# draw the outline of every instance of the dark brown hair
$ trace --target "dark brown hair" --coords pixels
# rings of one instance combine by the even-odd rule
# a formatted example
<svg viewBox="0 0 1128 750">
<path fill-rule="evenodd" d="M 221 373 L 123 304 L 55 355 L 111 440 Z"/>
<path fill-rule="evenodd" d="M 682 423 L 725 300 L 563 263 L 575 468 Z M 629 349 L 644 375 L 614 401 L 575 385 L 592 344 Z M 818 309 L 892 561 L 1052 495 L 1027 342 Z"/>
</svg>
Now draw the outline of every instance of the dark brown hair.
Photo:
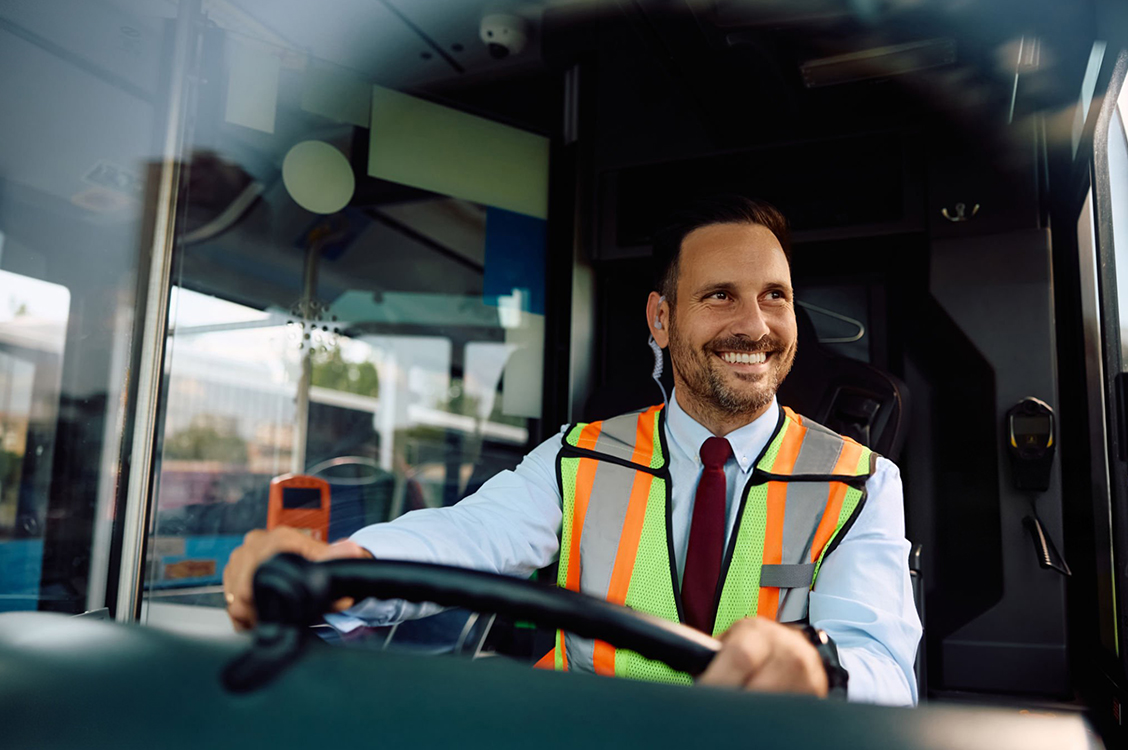
<svg viewBox="0 0 1128 750">
<path fill-rule="evenodd" d="M 694 201 L 672 215 L 668 223 L 655 233 L 653 244 L 655 287 L 672 306 L 675 302 L 678 273 L 678 263 L 682 244 L 686 236 L 698 228 L 711 225 L 728 223 L 761 225 L 770 230 L 779 242 L 789 264 L 791 259 L 790 238 L 786 219 L 780 211 L 768 203 L 735 194 L 724 194 Z"/>
</svg>

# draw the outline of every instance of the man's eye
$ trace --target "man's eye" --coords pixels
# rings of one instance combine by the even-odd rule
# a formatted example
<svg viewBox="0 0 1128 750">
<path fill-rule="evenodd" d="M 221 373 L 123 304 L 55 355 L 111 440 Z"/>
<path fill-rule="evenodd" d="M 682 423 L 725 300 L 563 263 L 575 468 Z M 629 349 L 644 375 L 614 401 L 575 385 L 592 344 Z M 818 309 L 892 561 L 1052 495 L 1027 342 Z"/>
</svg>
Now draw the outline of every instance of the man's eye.
<svg viewBox="0 0 1128 750">
<path fill-rule="evenodd" d="M 709 298 L 723 300 L 728 298 L 727 292 L 722 291 L 718 291 L 711 294 Z"/>
</svg>

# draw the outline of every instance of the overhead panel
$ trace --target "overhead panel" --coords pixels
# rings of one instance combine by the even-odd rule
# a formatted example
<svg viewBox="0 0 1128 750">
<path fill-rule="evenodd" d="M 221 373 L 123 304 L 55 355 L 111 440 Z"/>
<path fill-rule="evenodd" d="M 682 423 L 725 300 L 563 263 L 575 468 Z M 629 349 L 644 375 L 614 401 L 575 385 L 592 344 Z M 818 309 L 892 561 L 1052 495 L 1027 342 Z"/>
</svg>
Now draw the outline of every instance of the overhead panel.
<svg viewBox="0 0 1128 750">
<path fill-rule="evenodd" d="M 541 136 L 376 85 L 373 90 L 368 172 L 371 176 L 542 219 L 547 217 L 549 140 Z"/>
<path fill-rule="evenodd" d="M 396 12 L 377 0 L 329 0 L 317 4 L 301 0 L 231 0 L 221 4 L 236 6 L 242 13 L 231 17 L 244 17 L 244 22 L 234 31 L 308 53 L 310 59 L 350 69 L 369 79 L 397 85 L 410 81 L 440 78 L 450 73 L 450 66 L 435 54 L 428 44 Z M 254 23 L 271 32 L 272 39 L 266 39 L 264 33 L 253 29 Z"/>
</svg>

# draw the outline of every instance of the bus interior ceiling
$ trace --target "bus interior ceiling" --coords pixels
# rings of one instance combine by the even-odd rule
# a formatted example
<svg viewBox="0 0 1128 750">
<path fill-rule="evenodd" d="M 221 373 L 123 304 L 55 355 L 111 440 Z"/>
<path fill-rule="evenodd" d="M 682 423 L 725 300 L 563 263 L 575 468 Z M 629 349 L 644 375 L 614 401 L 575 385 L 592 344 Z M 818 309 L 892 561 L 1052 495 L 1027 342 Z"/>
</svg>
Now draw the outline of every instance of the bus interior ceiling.
<svg viewBox="0 0 1128 750">
<path fill-rule="evenodd" d="M 476 37 L 485 3 L 447 0 L 280 4 L 231 0 L 239 11 L 311 55 L 380 85 L 550 137 L 552 144 L 546 332 L 544 417 L 530 439 L 546 438 L 602 388 L 631 387 L 655 400 L 642 306 L 651 285 L 648 237 L 671 209 L 693 197 L 731 190 L 767 199 L 787 214 L 793 230 L 793 276 L 799 300 L 841 316 L 810 313 L 827 351 L 868 363 L 902 380 L 911 403 L 900 465 L 905 487 L 907 536 L 922 546 L 926 606 L 924 657 L 930 693 L 1069 700 L 1096 661 L 1098 584 L 1092 552 L 1092 508 L 1085 503 L 1088 444 L 1082 406 L 1064 391 L 1084 380 L 1075 350 L 1076 301 L 1060 283 L 1078 272 L 1052 251 L 1074 241 L 1049 232 L 1071 183 L 1073 114 L 1105 3 L 1037 1 L 680 0 L 527 3 L 523 11 L 534 23 L 526 52 L 494 60 Z M 480 241 L 487 215 L 478 206 L 365 175 L 367 129 L 350 123 L 317 132 L 349 156 L 358 179 L 346 229 L 291 211 L 279 170 L 286 138 L 224 128 L 222 56 L 204 56 L 193 116 L 194 151 L 183 188 L 182 232 L 209 226 L 250 183 L 261 183 L 261 197 L 225 232 L 181 246 L 175 284 L 259 311 L 289 311 L 301 296 L 310 237 L 326 242 L 316 279 L 317 295 L 331 305 L 348 293 L 380 296 L 421 289 L 466 297 L 486 293 Z M 144 273 L 127 260 L 146 242 L 133 227 L 86 216 L 62 222 L 72 189 L 49 184 L 64 166 L 128 160 L 47 135 L 16 155 L 17 137 L 1 143 L 3 268 L 80 291 L 96 277 Z M 99 445 L 114 406 L 96 388 L 110 376 L 114 299 L 73 298 L 61 378 L 72 401 L 61 403 L 54 460 L 51 508 L 70 509 L 101 458 L 83 446 Z M 1060 409 L 1063 446 L 1048 489 L 1035 498 L 1013 486 L 1001 432 L 1006 409 L 1030 394 Z M 158 90 L 168 64 L 154 61 L 144 81 L 101 73 L 140 123 L 121 140 L 145 141 L 160 118 Z M 0 56 L 24 54 L 17 42 L 61 68 L 51 86 L 81 87 L 43 40 L 0 1 Z M 46 512 L 47 536 L 68 551 L 45 560 L 43 587 L 64 593 L 75 559 L 89 557 L 90 527 L 53 531 Z M 1024 522 L 1031 504 L 1075 571 L 1072 579 L 1039 567 Z M 419 327 L 389 319 L 340 325 L 344 334 L 413 335 Z M 571 310 L 576 265 L 592 270 L 591 311 Z M 591 364 L 587 388 L 565 374 L 578 349 Z M 214 25 L 204 36 L 204 48 L 222 49 L 225 29 Z M 568 341 L 590 311 L 591 341 Z M 283 70 L 278 99 L 301 97 Z M 141 2 L 106 2 L 123 20 Z M 83 243 L 99 248 L 98 255 L 69 252 Z M 47 122 L 53 105 L 31 98 Z M 312 124 L 286 121 L 296 137 Z M 851 320 L 865 335 L 850 342 Z"/>
</svg>

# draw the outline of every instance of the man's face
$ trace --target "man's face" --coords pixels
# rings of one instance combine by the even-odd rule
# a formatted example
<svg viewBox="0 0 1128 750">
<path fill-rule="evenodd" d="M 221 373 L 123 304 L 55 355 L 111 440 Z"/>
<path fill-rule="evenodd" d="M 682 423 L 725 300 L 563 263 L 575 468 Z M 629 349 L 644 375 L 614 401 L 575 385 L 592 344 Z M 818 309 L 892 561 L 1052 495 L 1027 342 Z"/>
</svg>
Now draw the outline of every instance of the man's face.
<svg viewBox="0 0 1128 750">
<path fill-rule="evenodd" d="M 717 409 L 731 416 L 759 416 L 789 372 L 795 358 L 797 330 L 788 262 L 779 243 L 771 231 L 761 225 L 728 223 L 705 226 L 691 232 L 683 241 L 679 259 L 676 299 L 668 323 L 669 347 L 678 387 L 687 391 L 686 396 L 704 408 Z"/>
</svg>

